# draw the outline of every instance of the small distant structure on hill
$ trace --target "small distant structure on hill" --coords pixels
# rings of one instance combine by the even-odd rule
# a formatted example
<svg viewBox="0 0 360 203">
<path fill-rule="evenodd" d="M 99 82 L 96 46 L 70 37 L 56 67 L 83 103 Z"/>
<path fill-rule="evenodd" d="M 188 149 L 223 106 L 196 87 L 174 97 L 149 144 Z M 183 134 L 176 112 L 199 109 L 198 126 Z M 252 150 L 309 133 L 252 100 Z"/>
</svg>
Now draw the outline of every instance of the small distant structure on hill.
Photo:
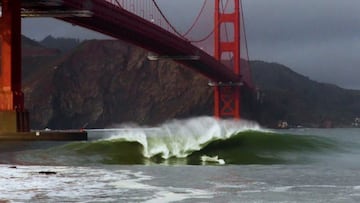
<svg viewBox="0 0 360 203">
<path fill-rule="evenodd" d="M 285 129 L 289 128 L 287 121 L 281 120 L 278 122 L 277 128 L 281 129 Z"/>
<path fill-rule="evenodd" d="M 360 118 L 359 117 L 355 117 L 354 122 L 352 124 L 353 127 L 360 127 Z"/>
</svg>

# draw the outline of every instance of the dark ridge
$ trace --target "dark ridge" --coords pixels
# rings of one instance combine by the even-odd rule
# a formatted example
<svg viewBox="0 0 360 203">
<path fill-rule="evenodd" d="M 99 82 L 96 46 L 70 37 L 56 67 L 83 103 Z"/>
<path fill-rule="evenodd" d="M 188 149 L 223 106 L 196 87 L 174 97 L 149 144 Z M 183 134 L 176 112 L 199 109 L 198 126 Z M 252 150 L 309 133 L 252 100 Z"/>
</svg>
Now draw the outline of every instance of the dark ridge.
<svg viewBox="0 0 360 203">
<path fill-rule="evenodd" d="M 61 51 L 62 53 L 66 53 L 77 47 L 80 43 L 80 41 L 79 39 L 67 38 L 61 38 L 63 37 L 56 38 L 50 35 L 49 35 L 41 41 L 39 43 L 43 46 L 48 48 L 57 49 Z"/>
</svg>

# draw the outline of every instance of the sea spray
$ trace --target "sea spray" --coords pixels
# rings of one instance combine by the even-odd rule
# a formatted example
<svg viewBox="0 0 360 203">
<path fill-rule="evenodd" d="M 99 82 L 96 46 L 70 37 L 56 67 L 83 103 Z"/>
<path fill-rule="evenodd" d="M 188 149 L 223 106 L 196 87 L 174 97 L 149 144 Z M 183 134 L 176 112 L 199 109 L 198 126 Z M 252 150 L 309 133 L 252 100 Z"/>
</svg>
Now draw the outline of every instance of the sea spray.
<svg viewBox="0 0 360 203">
<path fill-rule="evenodd" d="M 130 126 L 132 127 L 121 126 L 124 128 L 112 129 L 107 129 L 106 133 L 104 133 L 105 138 L 102 140 L 113 142 L 121 140 L 131 142 L 139 142 L 143 147 L 143 153 L 144 157 L 149 158 L 156 156 L 161 156 L 164 160 L 172 157 L 185 158 L 194 151 L 198 151 L 208 144 L 215 140 L 225 140 L 237 133 L 252 130 L 260 131 L 261 130 L 265 131 L 255 122 L 244 120 L 223 120 L 210 117 L 198 117 L 181 120 L 172 120 L 154 128 L 145 128 Z"/>
</svg>

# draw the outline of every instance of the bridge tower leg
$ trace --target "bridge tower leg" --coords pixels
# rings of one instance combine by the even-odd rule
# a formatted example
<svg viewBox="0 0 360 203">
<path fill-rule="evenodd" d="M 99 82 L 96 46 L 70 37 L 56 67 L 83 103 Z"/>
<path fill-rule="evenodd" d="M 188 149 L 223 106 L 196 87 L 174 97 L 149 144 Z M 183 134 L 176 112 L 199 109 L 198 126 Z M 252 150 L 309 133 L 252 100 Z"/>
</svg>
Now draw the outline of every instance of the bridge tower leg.
<svg viewBox="0 0 360 203">
<path fill-rule="evenodd" d="M 0 79 L 0 132 L 22 132 L 29 131 L 29 118 L 28 113 L 24 108 L 24 96 L 22 91 L 21 66 L 21 4 L 20 0 L 0 0 L 1 4 L 0 31 L 1 48 Z"/>
<path fill-rule="evenodd" d="M 235 74 L 240 75 L 240 7 L 240 0 L 230 0 L 233 1 L 234 8 L 233 12 L 228 12 L 223 10 L 222 6 L 223 0 L 215 0 L 214 39 L 215 37 L 214 53 L 214 57 L 218 60 L 223 60 L 225 55 L 230 53 L 232 56 L 233 62 L 231 67 Z M 222 118 L 233 118 L 240 119 L 240 109 L 241 105 L 240 94 L 240 86 L 228 84 L 226 80 L 221 85 L 220 83 L 214 87 L 214 113 L 215 117 Z M 222 26 L 233 26 L 229 30 L 230 33 L 222 32 Z M 226 39 L 226 33 L 234 40 L 228 42 Z"/>
</svg>

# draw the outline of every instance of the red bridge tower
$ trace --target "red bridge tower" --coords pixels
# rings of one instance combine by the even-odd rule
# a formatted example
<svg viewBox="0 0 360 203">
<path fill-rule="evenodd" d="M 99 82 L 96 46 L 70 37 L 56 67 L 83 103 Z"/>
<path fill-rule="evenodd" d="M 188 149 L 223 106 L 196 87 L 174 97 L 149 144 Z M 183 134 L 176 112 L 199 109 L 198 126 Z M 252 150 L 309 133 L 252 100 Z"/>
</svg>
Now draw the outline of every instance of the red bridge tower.
<svg viewBox="0 0 360 203">
<path fill-rule="evenodd" d="M 29 120 L 27 111 L 24 108 L 24 96 L 22 91 L 21 72 L 21 4 L 20 0 L 0 0 L 1 6 L 0 31 L 1 53 L 0 80 L 0 132 L 20 132 L 29 131 Z"/>
<path fill-rule="evenodd" d="M 225 54 L 230 54 L 233 61 L 232 66 L 234 67 L 231 67 L 235 74 L 240 76 L 240 7 L 240 0 L 232 0 L 233 2 L 234 8 L 233 12 L 227 12 L 222 6 L 222 0 L 215 0 L 215 6 L 214 35 L 215 39 L 214 52 L 214 57 L 218 60 L 224 60 Z M 240 119 L 240 108 L 241 104 L 240 95 L 240 83 L 233 83 L 228 81 L 224 81 L 216 84 L 214 88 L 214 113 L 215 117 L 222 118 L 233 118 Z M 232 25 L 229 31 L 233 31 L 233 33 L 222 32 L 222 26 L 227 26 Z M 229 41 L 225 40 L 227 34 L 229 34 L 233 40 Z"/>
</svg>

